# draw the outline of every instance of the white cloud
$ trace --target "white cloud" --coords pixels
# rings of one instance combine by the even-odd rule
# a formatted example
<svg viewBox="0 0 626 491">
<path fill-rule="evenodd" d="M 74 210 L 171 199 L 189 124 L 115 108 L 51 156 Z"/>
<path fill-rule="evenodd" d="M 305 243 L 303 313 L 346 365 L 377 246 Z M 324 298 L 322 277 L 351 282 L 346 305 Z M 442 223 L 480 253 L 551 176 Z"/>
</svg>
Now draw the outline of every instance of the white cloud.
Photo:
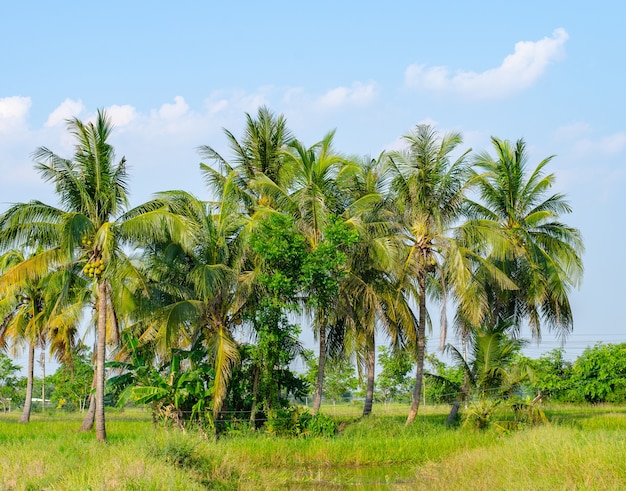
<svg viewBox="0 0 626 491">
<path fill-rule="evenodd" d="M 297 103 L 300 98 L 304 95 L 304 88 L 300 87 L 294 87 L 286 90 L 283 96 L 282 101 L 286 104 L 290 104 L 295 102 Z"/>
<path fill-rule="evenodd" d="M 619 153 L 626 148 L 626 133 L 620 132 L 600 138 L 595 140 L 590 138 L 582 138 L 575 142 L 574 147 L 575 152 L 580 155 L 614 155 Z"/>
<path fill-rule="evenodd" d="M 342 86 L 331 89 L 318 99 L 318 103 L 322 106 L 328 108 L 336 108 L 348 105 L 365 105 L 374 99 L 376 95 L 376 87 L 374 83 L 364 84 L 360 82 L 354 82 L 351 87 L 344 87 Z"/>
<path fill-rule="evenodd" d="M 555 132 L 555 136 L 557 140 L 567 145 L 576 157 L 585 157 L 591 155 L 601 155 L 610 156 L 618 154 L 626 149 L 626 132 L 618 132 L 600 137 L 594 138 L 592 134 L 592 129 L 590 125 L 584 122 L 580 122 L 558 128 Z"/>
<path fill-rule="evenodd" d="M 229 101 L 226 99 L 220 99 L 220 100 L 210 103 L 207 106 L 208 112 L 211 114 L 215 114 L 225 110 L 229 107 Z"/>
<path fill-rule="evenodd" d="M 269 105 L 269 98 L 275 89 L 271 86 L 259 87 L 256 92 L 250 93 L 241 90 L 225 91 L 216 91 L 210 94 L 205 101 L 205 107 L 208 113 L 214 115 L 220 112 L 222 118 L 225 112 L 229 115 L 237 114 L 240 118 L 245 113 L 254 114 L 260 106 Z"/>
<path fill-rule="evenodd" d="M 66 120 L 74 117 L 78 117 L 84 108 L 82 101 L 78 100 L 73 100 L 68 98 L 60 104 L 49 116 L 45 124 L 46 127 L 52 127 L 64 124 Z"/>
<path fill-rule="evenodd" d="M 590 132 L 590 127 L 587 123 L 579 122 L 558 128 L 555 132 L 555 136 L 557 140 L 571 140 L 582 136 Z"/>
<path fill-rule="evenodd" d="M 188 111 L 189 107 L 182 96 L 175 96 L 174 100 L 174 104 L 169 104 L 167 103 L 162 105 L 158 112 L 159 116 L 164 119 L 170 120 L 179 118 L 185 114 Z"/>
<path fill-rule="evenodd" d="M 446 66 L 438 66 L 429 68 L 424 65 L 410 65 L 405 71 L 405 85 L 410 88 L 432 91 L 457 93 L 464 96 L 475 99 L 499 99 L 532 86 L 544 73 L 548 65 L 561 59 L 564 54 L 564 46 L 569 37 L 565 29 L 559 28 L 553 32 L 552 37 L 546 37 L 536 42 L 524 41 L 516 43 L 514 53 L 507 56 L 499 67 L 487 70 L 483 72 L 461 71 L 452 74 Z"/>
<path fill-rule="evenodd" d="M 113 105 L 105 109 L 107 113 L 116 127 L 121 127 L 126 126 L 136 120 L 137 116 L 137 112 L 134 106 L 128 105 Z"/>
<path fill-rule="evenodd" d="M 11 96 L 13 97 L 0 98 L 0 132 L 11 130 L 21 126 L 24 124 L 32 103 L 30 97 Z"/>
</svg>

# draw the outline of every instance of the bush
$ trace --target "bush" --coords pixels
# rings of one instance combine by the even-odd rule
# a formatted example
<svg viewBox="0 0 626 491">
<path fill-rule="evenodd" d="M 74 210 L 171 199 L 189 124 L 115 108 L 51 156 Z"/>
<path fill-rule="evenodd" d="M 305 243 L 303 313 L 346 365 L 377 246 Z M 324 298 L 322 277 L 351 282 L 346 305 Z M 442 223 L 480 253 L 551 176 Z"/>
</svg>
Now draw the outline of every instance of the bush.
<svg viewBox="0 0 626 491">
<path fill-rule="evenodd" d="M 147 453 L 148 456 L 178 467 L 191 468 L 198 464 L 198 460 L 194 451 L 196 444 L 189 434 L 185 434 L 181 432 L 175 431 L 176 432 L 167 433 L 154 440 L 148 442 Z"/>
<path fill-rule="evenodd" d="M 304 407 L 293 407 L 277 410 L 272 412 L 265 425 L 266 431 L 271 434 L 282 436 L 301 436 L 324 437 L 330 437 L 336 434 L 338 426 L 334 420 L 324 414 L 319 413 L 313 417 Z"/>
<path fill-rule="evenodd" d="M 300 419 L 301 415 L 305 410 L 291 405 L 290 407 L 273 410 L 268 414 L 268 418 L 265 424 L 265 428 L 268 433 L 280 436 L 296 436 L 302 433 L 302 429 Z"/>
<path fill-rule="evenodd" d="M 491 424 L 494 413 L 502 401 L 499 399 L 482 399 L 477 402 L 471 404 L 466 414 L 465 415 L 463 425 L 477 429 L 483 430 L 488 428 Z"/>
<path fill-rule="evenodd" d="M 324 414 L 319 413 L 314 416 L 307 412 L 301 415 L 301 425 L 304 435 L 316 437 L 330 437 L 336 434 L 338 426 L 336 422 Z"/>
</svg>

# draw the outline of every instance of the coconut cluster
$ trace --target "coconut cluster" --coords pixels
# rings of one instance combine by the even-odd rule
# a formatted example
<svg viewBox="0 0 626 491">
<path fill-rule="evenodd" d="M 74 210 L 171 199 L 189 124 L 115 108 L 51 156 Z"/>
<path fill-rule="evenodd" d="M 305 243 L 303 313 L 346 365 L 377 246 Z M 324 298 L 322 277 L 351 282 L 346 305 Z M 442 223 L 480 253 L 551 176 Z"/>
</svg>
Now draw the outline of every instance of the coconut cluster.
<svg viewBox="0 0 626 491">
<path fill-rule="evenodd" d="M 102 258 L 97 260 L 88 262 L 83 269 L 83 273 L 89 277 L 93 278 L 101 275 L 104 270 L 104 262 Z"/>
</svg>

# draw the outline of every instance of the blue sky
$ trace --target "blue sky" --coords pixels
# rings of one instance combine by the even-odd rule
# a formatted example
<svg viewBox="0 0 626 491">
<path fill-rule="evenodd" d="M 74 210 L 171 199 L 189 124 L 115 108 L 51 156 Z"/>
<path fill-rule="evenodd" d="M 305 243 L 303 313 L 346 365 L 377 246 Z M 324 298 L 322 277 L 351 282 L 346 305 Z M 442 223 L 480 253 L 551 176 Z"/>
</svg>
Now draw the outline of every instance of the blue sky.
<svg viewBox="0 0 626 491">
<path fill-rule="evenodd" d="M 556 154 L 548 169 L 557 175 L 556 191 L 566 193 L 575 212 L 564 219 L 581 230 L 586 241 L 585 276 L 581 289 L 572 295 L 576 328 L 564 347 L 572 357 L 594 342 L 626 342 L 625 315 L 621 308 L 626 273 L 624 212 L 626 208 L 626 118 L 624 53 L 626 5 L 603 0 L 578 8 L 576 2 L 441 2 L 401 1 L 377 2 L 196 2 L 42 2 L 25 1 L 0 5 L 0 212 L 10 203 L 39 199 L 55 204 L 52 188 L 36 176 L 30 154 L 41 145 L 69 158 L 73 146 L 63 124 L 67 117 L 91 118 L 98 108 L 107 108 L 117 126 L 112 138 L 119 158 L 125 154 L 130 164 L 133 205 L 146 200 L 156 191 L 182 188 L 201 196 L 209 196 L 199 175 L 197 147 L 206 143 L 228 155 L 222 127 L 240 135 L 245 112 L 254 113 L 261 103 L 286 116 L 291 131 L 308 145 L 336 128 L 335 149 L 348 154 L 373 155 L 398 145 L 398 139 L 418 123 L 429 122 L 441 131 L 456 130 L 464 134 L 464 149 L 490 150 L 489 138 L 526 139 L 532 164 Z M 526 350 L 533 356 L 560 344 L 546 332 L 542 344 Z"/>
</svg>

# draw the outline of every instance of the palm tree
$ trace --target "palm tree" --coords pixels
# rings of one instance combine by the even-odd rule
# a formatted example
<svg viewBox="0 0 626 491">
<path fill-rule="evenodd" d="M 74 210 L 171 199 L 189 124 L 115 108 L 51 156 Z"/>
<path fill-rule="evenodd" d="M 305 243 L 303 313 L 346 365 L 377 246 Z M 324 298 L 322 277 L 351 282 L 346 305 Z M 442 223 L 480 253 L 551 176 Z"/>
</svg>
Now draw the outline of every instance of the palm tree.
<svg viewBox="0 0 626 491">
<path fill-rule="evenodd" d="M 479 399 L 468 413 L 468 421 L 472 421 L 480 428 L 486 427 L 493 410 L 501 403 L 503 398 L 511 397 L 520 385 L 534 376 L 531 367 L 525 363 L 520 363 L 519 354 L 526 341 L 511 337 L 511 332 L 515 326 L 512 318 L 494 325 L 474 327 L 463 341 L 469 345 L 469 356 L 449 344 L 445 348 L 455 364 L 463 370 L 464 381 L 460 384 L 435 376 L 458 394 L 446 422 L 447 425 L 456 420 L 461 401 L 473 395 Z M 534 400 L 528 408 L 530 411 L 535 402 Z"/>
<path fill-rule="evenodd" d="M 392 209 L 386 195 L 383 167 L 387 156 L 383 153 L 376 159 L 357 160 L 357 170 L 342 184 L 350 195 L 350 203 L 344 214 L 347 220 L 359 233 L 359 241 L 351 251 L 346 267 L 347 274 L 341 285 L 338 312 L 345 312 L 345 349 L 356 352 L 360 374 L 365 373 L 366 389 L 363 416 L 371 414 L 373 404 L 376 358 L 376 333 L 381 325 L 394 346 L 399 346 L 403 340 L 401 326 L 412 322 L 406 291 L 398 285 L 399 278 L 398 269 L 402 264 L 401 257 L 403 250 L 402 244 L 398 239 L 397 221 L 392 217 Z"/>
<path fill-rule="evenodd" d="M 413 393 L 413 400 L 407 421 L 407 425 L 415 419 L 420 402 L 425 352 L 425 330 L 428 317 L 426 304 L 430 285 L 439 284 L 432 292 L 439 291 L 445 301 L 445 295 L 453 286 L 460 292 L 471 277 L 463 252 L 454 239 L 454 229 L 461 217 L 467 182 L 467 151 L 452 161 L 450 156 L 462 142 L 460 133 L 449 133 L 441 136 L 428 125 L 418 125 L 414 130 L 404 137 L 409 149 L 389 154 L 389 170 L 391 177 L 391 187 L 398 216 L 403 228 L 403 239 L 407 245 L 406 270 L 416 284 L 418 308 L 417 332 L 412 333 L 416 348 L 416 381 Z M 442 316 L 442 339 L 445 338 L 446 316 Z"/>
<path fill-rule="evenodd" d="M 501 322 L 493 326 L 477 328 L 471 331 L 469 342 L 470 351 L 468 361 L 459 350 L 451 345 L 447 345 L 447 349 L 455 363 L 462 367 L 467 379 L 469 389 L 474 391 L 481 399 L 490 398 L 496 398 L 511 394 L 519 385 L 523 378 L 512 366 L 525 343 L 523 340 L 511 338 L 509 334 L 514 325 L 511 320 Z"/>
<path fill-rule="evenodd" d="M 27 269 L 32 261 L 25 257 L 21 251 L 11 250 L 4 254 L 0 261 L 0 291 L 3 295 L 0 305 L 0 345 L 5 345 L 7 340 L 11 340 L 14 347 L 24 340 L 28 345 L 27 385 L 25 404 L 19 421 L 25 423 L 29 422 L 31 413 L 34 369 L 34 354 L 36 346 L 43 350 L 50 343 L 50 351 L 60 361 L 67 360 L 75 343 L 82 307 L 81 299 L 75 295 L 77 291 L 76 284 L 80 279 L 70 271 L 60 270 L 50 272 L 38 277 L 19 274 L 22 270 Z"/>
<path fill-rule="evenodd" d="M 112 292 L 123 283 L 119 279 L 138 274 L 125 252 L 124 246 L 136 238 L 159 237 L 183 233 L 184 225 L 178 217 L 166 211 L 156 202 L 146 204 L 128 211 L 128 189 L 126 160 L 123 158 L 115 165 L 114 148 L 107 142 L 112 130 L 112 124 L 104 111 L 98 110 L 95 122 L 84 123 L 76 119 L 67 120 L 68 129 L 77 142 L 72 159 L 64 159 L 42 146 L 34 152 L 35 167 L 45 181 L 52 182 L 60 199 L 61 208 L 34 201 L 13 205 L 0 219 L 0 244 L 5 247 L 23 243 L 34 243 L 41 248 L 49 266 L 78 264 L 83 266 L 83 275 L 91 280 L 97 313 L 96 384 L 96 436 L 99 441 L 105 441 L 104 390 L 107 331 L 113 334 L 117 329 L 114 299 L 123 297 Z"/>
<path fill-rule="evenodd" d="M 221 171 L 203 165 L 206 178 L 211 187 L 220 191 L 222 196 L 226 196 L 226 192 L 241 204 L 241 210 L 251 218 L 251 228 L 268 213 L 285 213 L 294 217 L 299 230 L 307 238 L 309 249 L 315 252 L 323 238 L 323 231 L 332 217 L 339 215 L 345 210 L 345 202 L 337 182 L 350 166 L 346 166 L 345 160 L 331 149 L 334 132 L 329 133 L 319 142 L 308 148 L 300 142 L 292 139 L 285 126 L 284 117 L 275 118 L 266 108 L 260 108 L 257 121 L 248 116 L 246 135 L 241 144 L 227 132 L 235 156 L 233 166 L 209 147 L 201 147 L 202 153 L 220 164 Z M 319 305 L 316 309 L 315 324 L 320 342 L 320 379 L 317 385 L 313 412 L 317 411 L 321 402 L 321 389 L 327 338 L 326 333 L 328 306 Z M 313 293 L 309 297 L 309 305 L 317 296 Z"/>
<path fill-rule="evenodd" d="M 231 261 L 235 256 L 230 257 L 227 267 L 230 272 L 230 279 L 239 281 L 239 287 L 230 286 L 230 293 L 219 296 L 224 303 L 224 319 L 236 320 L 240 324 L 244 309 L 252 318 L 263 296 L 257 280 L 257 271 L 251 259 L 247 241 L 257 223 L 261 223 L 266 210 L 278 207 L 272 198 L 272 194 L 255 185 L 261 179 L 279 186 L 285 158 L 285 148 L 293 138 L 286 125 L 286 121 L 283 115 L 276 116 L 267 107 L 263 106 L 258 109 L 256 118 L 246 113 L 246 123 L 243 136 L 239 141 L 230 131 L 224 129 L 232 155 L 228 160 L 208 145 L 200 147 L 200 154 L 214 164 L 216 168 L 202 162 L 201 169 L 209 189 L 217 200 L 214 206 L 215 215 L 211 220 L 219 219 L 220 224 L 216 221 L 212 229 L 230 234 L 234 232 L 223 227 L 232 219 L 246 222 L 246 227 L 236 234 L 239 238 L 235 241 L 228 241 L 225 236 L 218 240 L 222 247 L 237 244 L 237 260 Z M 213 407 L 218 410 L 221 402 Z M 224 396 L 226 388 L 224 384 L 222 391 Z M 233 303 L 237 297 L 237 306 Z M 233 350 L 232 357 L 237 354 Z"/>
<path fill-rule="evenodd" d="M 257 176 L 262 175 L 273 182 L 279 182 L 279 178 L 283 165 L 285 148 L 294 139 L 286 125 L 286 120 L 283 115 L 276 116 L 265 106 L 260 106 L 255 119 L 246 112 L 246 124 L 242 138 L 238 141 L 230 131 L 224 129 L 232 154 L 231 158 L 227 160 L 211 147 L 207 145 L 199 147 L 200 155 L 218 165 L 217 169 L 205 164 L 201 164 L 201 170 L 210 189 L 216 192 L 218 196 L 223 196 L 227 185 L 231 194 L 235 195 L 247 214 L 252 215 L 257 207 L 270 205 L 267 195 L 259 192 L 251 187 L 251 183 Z"/>
<path fill-rule="evenodd" d="M 347 176 L 356 171 L 355 166 L 333 150 L 334 130 L 321 140 L 308 148 L 302 142 L 295 140 L 289 144 L 289 150 L 284 153 L 284 164 L 278 184 L 264 175 L 258 176 L 254 183 L 264 194 L 269 195 L 281 211 L 294 217 L 299 230 L 306 237 L 310 251 L 318 251 L 325 238 L 324 233 L 335 217 L 341 216 L 345 210 L 349 199 L 340 184 Z M 323 390 L 324 367 L 329 341 L 327 327 L 332 326 L 334 305 L 337 299 L 336 292 L 319 288 L 311 282 L 306 303 L 314 310 L 314 330 L 319 341 L 318 370 L 312 413 L 316 414 L 320 409 Z M 339 272 L 326 271 L 329 278 Z M 337 282 L 338 278 L 334 277 L 332 281 Z"/>
<path fill-rule="evenodd" d="M 19 288 L 16 284 L 8 285 L 3 281 L 3 297 L 0 303 L 0 309 L 2 320 L 0 327 L 0 345 L 6 345 L 8 339 L 12 340 L 14 348 L 19 342 L 27 341 L 28 346 L 27 379 L 26 396 L 22 414 L 19 420 L 20 424 L 29 422 L 31 412 L 33 388 L 35 346 L 45 347 L 44 336 L 46 317 L 44 312 L 40 312 L 44 309 L 42 282 L 41 280 L 27 278 Z M 20 251 L 10 251 L 3 256 L 2 272 L 24 261 L 24 257 Z"/>
<path fill-rule="evenodd" d="M 220 412 L 234 364 L 238 361 L 238 347 L 233 335 L 234 328 L 241 323 L 242 309 L 245 303 L 245 296 L 241 291 L 247 286 L 244 280 L 239 282 L 244 240 L 239 235 L 246 223 L 245 217 L 236 211 L 236 203 L 230 202 L 226 197 L 217 203 L 203 201 L 183 191 L 158 193 L 157 199 L 190 224 L 192 247 L 187 251 L 174 241 L 146 247 L 147 274 L 152 280 L 151 288 L 157 301 L 150 304 L 147 317 L 141 323 L 141 341 L 153 343 L 157 352 L 166 359 L 177 348 L 201 347 L 214 369 L 213 392 L 213 416 Z"/>
<path fill-rule="evenodd" d="M 580 284 L 583 268 L 581 256 L 584 249 L 580 231 L 559 221 L 561 216 L 572 211 L 563 194 L 548 194 L 555 180 L 554 174 L 545 174 L 544 169 L 553 157 L 542 160 L 533 171 L 527 171 L 527 155 L 525 142 L 521 139 L 514 144 L 493 137 L 492 142 L 496 153 L 494 158 L 486 151 L 475 156 L 474 164 L 478 169 L 473 179 L 481 199 L 469 203 L 468 212 L 472 219 L 468 224 L 477 234 L 486 259 L 506 274 L 515 283 L 515 288 L 503 288 L 485 278 L 480 269 L 476 275 L 476 282 L 483 282 L 486 301 L 490 306 L 483 324 L 492 326 L 511 318 L 518 335 L 523 321 L 528 321 L 534 338 L 540 339 L 542 322 L 562 336 L 566 336 L 574 325 L 568 293 Z"/>
</svg>

